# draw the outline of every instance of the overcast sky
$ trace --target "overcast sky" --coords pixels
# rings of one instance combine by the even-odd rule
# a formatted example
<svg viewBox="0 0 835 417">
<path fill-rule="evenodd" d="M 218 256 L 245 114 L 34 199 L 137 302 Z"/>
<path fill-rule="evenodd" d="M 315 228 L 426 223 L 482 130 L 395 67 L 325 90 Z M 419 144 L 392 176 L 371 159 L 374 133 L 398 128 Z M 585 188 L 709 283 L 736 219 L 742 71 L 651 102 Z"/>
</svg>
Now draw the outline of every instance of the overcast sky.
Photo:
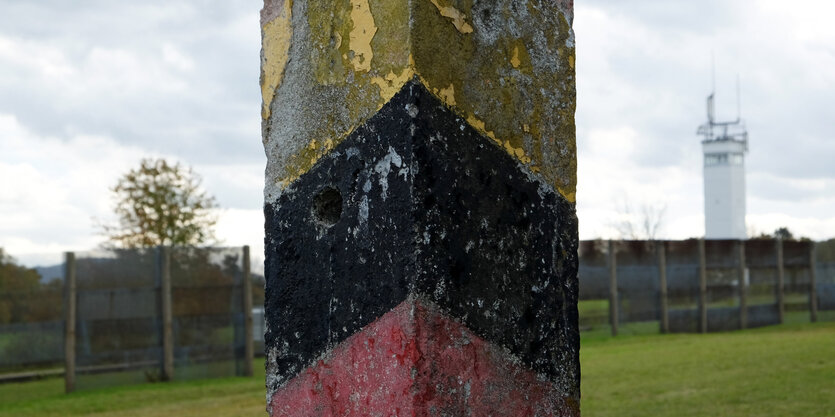
<svg viewBox="0 0 835 417">
<path fill-rule="evenodd" d="M 254 254 L 263 252 L 262 188 L 265 159 L 260 139 L 259 22 L 260 0 L 116 2 L 112 1 L 0 0 L 0 247 L 30 265 L 59 259 L 61 251 L 91 249 L 103 241 L 94 224 L 110 219 L 113 203 L 108 190 L 120 175 L 147 156 L 168 157 L 193 166 L 222 208 L 217 232 L 226 245 L 252 245 Z M 628 210 L 637 215 L 644 205 L 665 209 L 662 238 L 694 238 L 704 233 L 701 147 L 695 128 L 705 121 L 705 99 L 711 89 L 711 62 L 715 60 L 718 114 L 722 119 L 736 118 L 736 76 L 741 78 L 742 114 L 750 131 L 750 152 L 747 156 L 748 229 L 757 234 L 785 225 L 798 235 L 821 239 L 835 236 L 835 143 L 833 137 L 835 86 L 835 7 L 826 1 L 764 1 L 576 0 L 575 5 L 578 92 L 577 129 L 579 169 L 578 204 L 581 238 L 619 237 L 614 227 Z"/>
</svg>

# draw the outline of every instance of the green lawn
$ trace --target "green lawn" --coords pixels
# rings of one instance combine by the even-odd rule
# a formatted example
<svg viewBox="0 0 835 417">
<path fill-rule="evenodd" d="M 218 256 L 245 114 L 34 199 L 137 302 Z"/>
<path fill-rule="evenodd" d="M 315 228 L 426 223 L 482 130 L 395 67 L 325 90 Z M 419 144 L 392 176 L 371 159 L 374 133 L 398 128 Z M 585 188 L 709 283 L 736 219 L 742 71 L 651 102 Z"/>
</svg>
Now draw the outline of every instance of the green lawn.
<svg viewBox="0 0 835 417">
<path fill-rule="evenodd" d="M 583 400 L 582 409 L 584 417 L 618 416 L 835 416 L 835 322 L 814 324 L 793 324 L 746 331 L 703 335 L 664 335 L 636 333 L 610 338 L 603 332 L 584 333 L 581 352 Z M 63 379 L 54 379 L 25 383 L 0 385 L 0 416 L 72 416 L 89 415 L 105 417 L 126 416 L 211 416 L 215 417 L 264 416 L 263 361 L 256 363 L 257 375 L 253 378 L 230 378 L 185 382 L 146 384 L 77 392 L 71 395 L 63 395 Z"/>
<path fill-rule="evenodd" d="M 582 377 L 582 412 L 586 416 L 835 416 L 835 323 L 827 323 L 778 326 L 740 332 L 718 333 L 703 335 L 641 335 L 613 338 L 592 335 L 583 338 L 581 353 Z"/>
<path fill-rule="evenodd" d="M 228 378 L 181 382 L 145 384 L 81 391 L 68 395 L 63 394 L 63 379 L 50 379 L 32 382 L 0 385 L 0 416 L 61 416 L 142 417 L 171 416 L 196 417 L 200 416 L 233 417 L 266 416 L 263 360 L 257 360 L 255 366 L 256 375 L 252 378 Z"/>
</svg>

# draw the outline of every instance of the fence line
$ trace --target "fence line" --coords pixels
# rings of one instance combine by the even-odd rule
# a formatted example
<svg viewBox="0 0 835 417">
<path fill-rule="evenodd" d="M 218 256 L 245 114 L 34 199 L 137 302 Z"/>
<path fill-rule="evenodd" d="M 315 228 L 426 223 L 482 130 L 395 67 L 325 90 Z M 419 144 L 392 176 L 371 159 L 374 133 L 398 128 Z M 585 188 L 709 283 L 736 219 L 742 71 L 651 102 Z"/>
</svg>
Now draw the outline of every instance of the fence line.
<svg viewBox="0 0 835 417">
<path fill-rule="evenodd" d="M 252 288 L 248 247 L 194 251 L 177 248 L 162 250 L 64 254 L 63 277 L 36 290 L 0 294 L 0 305 L 8 311 L 0 330 L 0 380 L 54 374 L 65 366 L 67 391 L 96 385 L 137 381 L 194 378 L 216 375 L 251 375 L 253 354 L 263 349 L 263 288 Z M 786 322 L 835 320 L 835 244 L 772 240 L 726 241 L 687 240 L 683 241 L 580 241 L 580 319 L 582 329 L 624 334 L 638 331 L 662 333 L 724 331 Z M 171 303 L 164 313 L 165 297 Z"/>
<path fill-rule="evenodd" d="M 809 302 L 810 308 L 810 320 L 815 323 L 818 319 L 818 306 L 817 287 L 816 283 L 817 279 L 816 274 L 816 260 L 815 245 L 812 244 L 809 253 L 809 261 L 812 266 L 810 269 L 810 291 L 809 289 L 810 298 Z"/>
<path fill-rule="evenodd" d="M 75 254 L 69 251 L 65 256 L 65 285 L 64 285 L 66 296 L 64 305 L 65 309 L 64 326 L 65 324 L 65 345 L 64 349 L 65 361 L 65 392 L 69 393 L 74 391 L 76 387 L 75 383 L 76 371 L 76 337 L 77 289 L 75 259 Z"/>
<path fill-rule="evenodd" d="M 683 241 L 582 241 L 580 247 L 580 312 L 581 328 L 588 330 L 607 322 L 611 335 L 617 335 L 626 323 L 657 322 L 656 332 L 708 332 L 750 328 L 785 323 L 787 309 L 795 321 L 798 308 L 808 309 L 810 321 L 817 321 L 821 304 L 827 306 L 826 312 L 835 312 L 835 259 L 817 259 L 815 243 L 777 240 L 698 240 Z M 605 321 L 601 321 L 595 313 L 606 311 Z M 806 293 L 807 302 L 798 301 L 801 293 Z M 825 284 L 819 283 L 821 272 L 825 275 Z M 609 304 L 602 310 L 599 302 Z"/>
<path fill-rule="evenodd" d="M 224 253 L 216 249 L 197 249 L 157 247 L 152 254 L 140 251 L 115 253 L 115 258 L 89 256 L 83 260 L 83 285 L 78 284 L 79 268 L 74 252 L 66 254 L 65 349 L 65 385 L 67 393 L 76 390 L 79 374 L 89 379 L 93 375 L 112 374 L 100 380 L 109 385 L 127 381 L 183 379 L 177 374 L 177 366 L 204 366 L 206 370 L 196 372 L 197 377 L 220 372 L 209 369 L 217 362 L 232 361 L 234 374 L 251 376 L 254 353 L 252 338 L 252 288 L 250 280 L 249 247 L 245 245 L 240 252 Z M 203 281 L 207 273 L 217 282 L 210 283 Z M 231 341 L 232 346 L 218 343 L 217 338 Z M 118 376 L 119 371 L 135 373 L 131 376 Z M 172 251 L 176 251 L 178 263 L 172 261 Z M 158 328 L 159 336 L 154 336 L 154 327 Z M 223 335 L 230 326 L 233 333 Z M 174 283 L 174 266 L 178 283 Z"/>
<path fill-rule="evenodd" d="M 659 281 L 660 287 L 660 296 L 661 314 L 660 327 L 661 333 L 670 333 L 669 323 L 668 300 L 666 269 L 666 242 L 661 242 L 657 250 L 658 254 Z"/>
</svg>

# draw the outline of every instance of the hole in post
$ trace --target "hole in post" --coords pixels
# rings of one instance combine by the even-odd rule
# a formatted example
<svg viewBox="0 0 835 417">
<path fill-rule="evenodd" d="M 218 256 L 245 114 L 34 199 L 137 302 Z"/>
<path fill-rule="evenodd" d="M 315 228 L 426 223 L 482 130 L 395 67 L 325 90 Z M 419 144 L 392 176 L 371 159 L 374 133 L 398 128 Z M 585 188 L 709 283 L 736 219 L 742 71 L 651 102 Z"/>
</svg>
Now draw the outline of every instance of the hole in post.
<svg viewBox="0 0 835 417">
<path fill-rule="evenodd" d="M 325 187 L 313 198 L 313 211 L 316 221 L 327 226 L 332 226 L 340 219 L 342 212 L 342 206 L 343 200 L 339 191 L 332 187 Z"/>
</svg>

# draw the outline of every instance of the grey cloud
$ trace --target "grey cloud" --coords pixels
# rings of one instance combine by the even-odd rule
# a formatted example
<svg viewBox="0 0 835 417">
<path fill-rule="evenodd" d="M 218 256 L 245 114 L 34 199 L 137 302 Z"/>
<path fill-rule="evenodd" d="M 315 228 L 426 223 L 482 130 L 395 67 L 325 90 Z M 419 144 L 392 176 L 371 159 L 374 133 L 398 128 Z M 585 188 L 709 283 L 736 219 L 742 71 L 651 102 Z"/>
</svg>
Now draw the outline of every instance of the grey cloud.
<svg viewBox="0 0 835 417">
<path fill-rule="evenodd" d="M 15 114 L 21 121 L 42 136 L 59 136 L 69 130 L 109 136 L 125 144 L 138 144 L 154 152 L 174 154 L 192 163 L 230 161 L 259 163 L 263 155 L 257 116 L 260 103 L 258 80 L 259 52 L 258 1 L 189 2 L 185 1 L 131 2 L 90 1 L 82 2 L 47 2 L 11 1 L 3 5 L 4 12 L 0 18 L 0 36 L 34 47 L 57 48 L 76 73 L 66 85 L 55 79 L 33 76 L 24 69 L 8 74 L 12 69 L 0 70 L 6 79 L 14 79 L 14 83 L 0 84 L 0 112 Z M 137 65 L 129 69 L 149 78 L 138 86 L 120 85 L 117 79 L 96 78 L 95 54 L 102 51 L 111 53 L 118 59 L 122 54 Z M 191 70 L 177 69 L 165 62 L 163 47 L 170 44 L 194 63 Z M 102 69 L 102 76 L 115 75 L 113 70 Z"/>
</svg>

